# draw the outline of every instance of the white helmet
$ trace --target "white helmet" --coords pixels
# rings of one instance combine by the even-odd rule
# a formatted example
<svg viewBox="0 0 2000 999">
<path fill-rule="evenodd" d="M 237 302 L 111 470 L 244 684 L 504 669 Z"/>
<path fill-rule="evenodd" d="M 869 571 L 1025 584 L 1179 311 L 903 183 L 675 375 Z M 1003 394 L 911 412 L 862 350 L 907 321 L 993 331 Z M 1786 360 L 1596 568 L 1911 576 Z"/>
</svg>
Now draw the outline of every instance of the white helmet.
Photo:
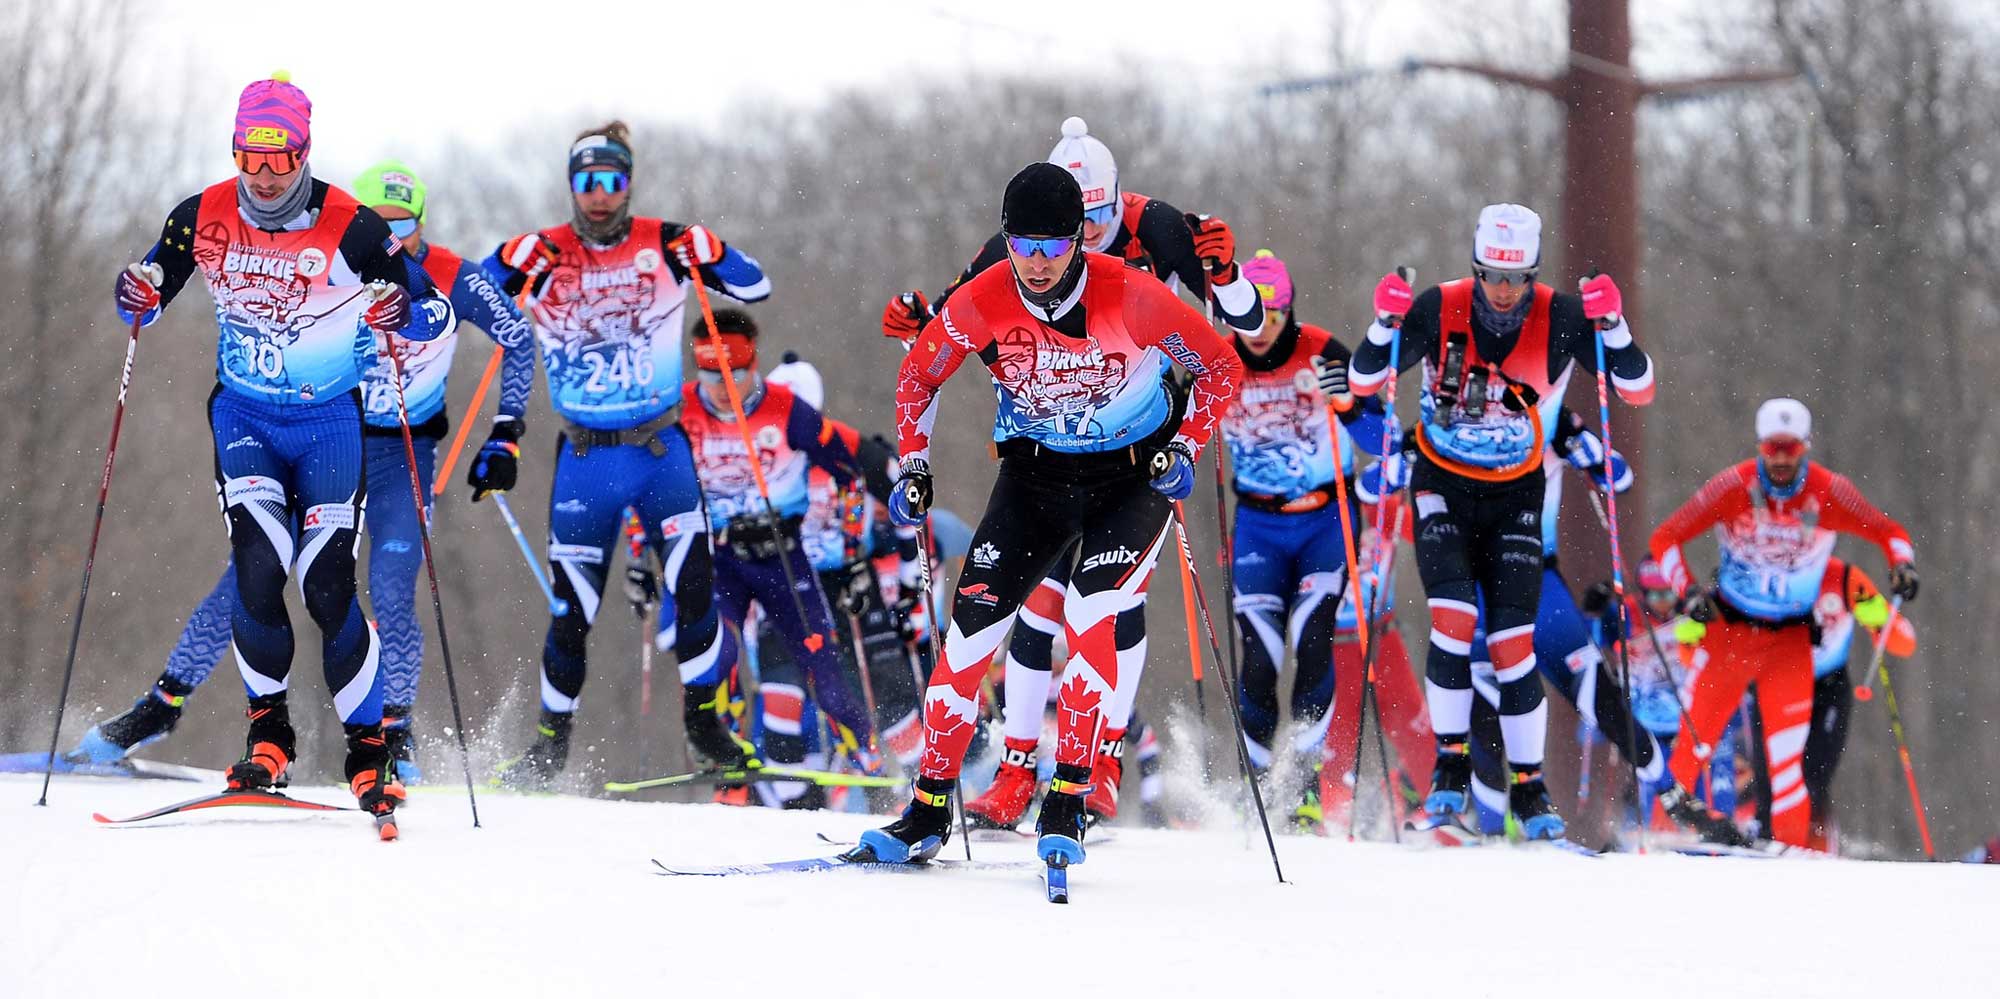
<svg viewBox="0 0 2000 999">
<path fill-rule="evenodd" d="M 812 364 L 799 359 L 796 353 L 788 351 L 784 356 L 783 362 L 774 368 L 766 379 L 769 383 L 787 386 L 795 396 L 817 410 L 823 409 L 824 388 L 822 376 Z"/>
<path fill-rule="evenodd" d="M 1082 117 L 1070 116 L 1061 126 L 1062 138 L 1051 151 L 1048 162 L 1064 167 L 1074 176 L 1082 190 L 1085 212 L 1120 202 L 1117 167 L 1112 154 L 1103 143 L 1088 134 L 1088 126 Z"/>
</svg>

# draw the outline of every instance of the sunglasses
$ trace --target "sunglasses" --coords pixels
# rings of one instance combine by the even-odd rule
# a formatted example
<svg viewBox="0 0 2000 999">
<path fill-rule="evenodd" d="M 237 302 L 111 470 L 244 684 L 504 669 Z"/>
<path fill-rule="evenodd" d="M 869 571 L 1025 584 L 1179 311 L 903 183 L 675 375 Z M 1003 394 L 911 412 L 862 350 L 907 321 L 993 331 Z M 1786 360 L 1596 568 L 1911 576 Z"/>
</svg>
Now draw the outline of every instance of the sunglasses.
<svg viewBox="0 0 2000 999">
<path fill-rule="evenodd" d="M 1117 215 L 1117 205 L 1113 202 L 1085 212 L 1085 220 L 1098 225 L 1109 225 Z"/>
<path fill-rule="evenodd" d="M 1474 276 L 1481 282 L 1501 285 L 1509 287 L 1532 285 L 1538 273 L 1534 270 L 1501 270 L 1475 265 L 1473 269 Z"/>
<path fill-rule="evenodd" d="M 420 223 L 416 218 L 387 220 L 388 227 L 392 234 L 400 240 L 406 240 L 414 235 Z"/>
<path fill-rule="evenodd" d="M 1039 252 L 1045 257 L 1052 260 L 1069 253 L 1078 240 L 1077 236 L 1048 238 L 1019 236 L 1008 234 L 1006 240 L 1009 247 L 1014 254 L 1026 258 Z"/>
<path fill-rule="evenodd" d="M 629 175 L 623 172 L 595 170 L 574 173 L 571 177 L 573 192 L 578 195 L 588 194 L 593 187 L 607 193 L 614 194 L 624 192 L 629 185 Z"/>
<path fill-rule="evenodd" d="M 1807 446 L 1804 441 L 1794 438 L 1771 438 L 1758 442 L 1758 449 L 1761 456 L 1773 458 L 1795 458 L 1804 454 Z"/>
<path fill-rule="evenodd" d="M 302 164 L 305 157 L 303 150 L 258 151 L 234 149 L 232 154 L 241 173 L 255 175 L 267 167 L 275 176 L 285 176 L 296 172 Z"/>
</svg>

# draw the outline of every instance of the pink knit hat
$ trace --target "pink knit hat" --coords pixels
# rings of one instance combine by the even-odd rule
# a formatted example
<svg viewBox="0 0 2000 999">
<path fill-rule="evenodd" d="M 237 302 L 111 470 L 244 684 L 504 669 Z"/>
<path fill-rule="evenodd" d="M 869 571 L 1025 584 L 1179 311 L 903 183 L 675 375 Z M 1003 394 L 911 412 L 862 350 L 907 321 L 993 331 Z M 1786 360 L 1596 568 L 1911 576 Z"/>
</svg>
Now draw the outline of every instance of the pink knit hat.
<svg viewBox="0 0 2000 999">
<path fill-rule="evenodd" d="M 1267 249 L 1259 249 L 1253 258 L 1242 265 L 1242 275 L 1258 288 L 1265 307 L 1281 310 L 1289 309 L 1293 299 L 1293 288 L 1287 267 L 1273 252 Z"/>
<path fill-rule="evenodd" d="M 289 74 L 279 70 L 269 79 L 256 81 L 245 87 L 240 96 L 234 124 L 232 149 L 253 152 L 292 152 L 303 158 L 309 150 L 311 103 L 304 92 L 289 82 Z"/>
</svg>

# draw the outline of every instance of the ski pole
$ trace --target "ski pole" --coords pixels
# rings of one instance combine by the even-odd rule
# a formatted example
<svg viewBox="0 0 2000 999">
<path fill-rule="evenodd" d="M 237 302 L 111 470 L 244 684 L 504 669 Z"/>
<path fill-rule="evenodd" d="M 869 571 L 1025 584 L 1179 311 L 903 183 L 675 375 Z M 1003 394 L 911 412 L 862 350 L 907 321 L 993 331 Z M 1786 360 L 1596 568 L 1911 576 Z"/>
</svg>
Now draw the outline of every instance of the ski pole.
<svg viewBox="0 0 2000 999">
<path fill-rule="evenodd" d="M 1201 651 L 1198 637 L 1192 578 L 1187 566 L 1183 564 L 1180 568 L 1184 609 L 1184 620 L 1187 636 L 1195 696 L 1198 714 L 1206 721 L 1206 712 Z"/>
<path fill-rule="evenodd" d="M 812 619 L 806 611 L 791 562 L 791 554 L 797 547 L 787 548 L 782 522 L 774 505 L 762 465 L 761 454 L 753 439 L 728 357 L 728 353 L 715 320 L 704 278 L 699 265 L 689 264 L 688 269 L 707 331 L 709 342 L 721 369 L 723 383 L 731 411 L 745 447 L 746 460 L 764 506 L 765 517 L 777 538 L 777 559 L 785 577 L 788 591 L 802 627 L 808 626 Z M 826 642 L 825 636 L 816 629 L 806 635 L 803 643 L 808 652 L 817 652 Z"/>
<path fill-rule="evenodd" d="M 1694 739 L 1694 752 L 1698 759 L 1705 760 L 1713 753 L 1713 747 L 1699 739 L 1680 692 L 1684 679 L 1675 675 L 1672 659 L 1668 657 L 1654 628 L 1649 626 L 1641 629 L 1647 637 L 1656 658 L 1660 663 L 1665 678 L 1673 685 L 1675 692 L 1674 701 L 1684 730 Z M 1609 532 L 1610 520 L 1595 487 L 1585 493 L 1599 522 Z M 1620 609 L 1621 615 L 1629 613 L 1634 609 L 1629 605 Z M 1628 701 L 1634 693 L 1627 688 L 1623 692 Z"/>
<path fill-rule="evenodd" d="M 503 493 L 495 491 L 489 494 L 499 511 L 538 585 L 553 616 L 559 617 L 568 613 L 569 605 L 567 601 L 555 595 L 550 581 L 536 557 Z"/>
<path fill-rule="evenodd" d="M 1278 881 L 1285 883 L 1263 800 L 1252 769 L 1247 749 L 1247 737 L 1238 696 L 1238 682 L 1236 676 L 1225 673 L 1223 680 L 1231 715 L 1239 764 L 1264 834 Z M 1219 648 L 1211 612 L 1200 583 L 1198 571 L 1186 531 L 1184 510 L 1180 501 L 1173 501 L 1171 517 L 1183 563 L 1193 581 L 1193 588 L 1211 653 L 1219 664 L 1225 661 Z M 1166 471 L 1156 457 L 1153 469 L 1155 478 Z"/>
<path fill-rule="evenodd" d="M 484 398 L 502 364 L 504 351 L 496 347 L 490 357 L 443 462 L 436 473 L 432 489 L 432 497 L 442 497 L 456 461 L 467 440 L 471 426 L 481 410 Z"/>
<path fill-rule="evenodd" d="M 1358 792 L 1361 785 L 1361 755 L 1365 741 L 1369 705 L 1373 700 L 1374 657 L 1379 637 L 1371 632 L 1386 603 L 1386 584 L 1388 577 L 1381 568 L 1394 559 L 1394 538 L 1386 532 L 1388 489 L 1378 486 L 1376 519 L 1377 545 L 1373 558 L 1377 571 L 1378 593 L 1366 601 L 1357 590 L 1356 609 L 1357 631 L 1361 645 L 1364 688 L 1353 758 L 1352 783 Z M 1391 340 L 1387 378 L 1383 388 L 1385 409 L 1381 443 L 1383 482 L 1386 483 L 1387 464 L 1399 429 L 1396 407 L 1396 392 L 1400 371 L 1401 332 L 1399 328 Z M 1409 265 L 1397 265 L 1394 272 L 1408 284 L 1414 286 L 1418 272 Z M 1358 809 L 1350 808 L 1349 842 L 1355 841 L 1358 821 Z M 1391 819 L 1392 836 L 1400 843 L 1400 823 Z M 1387 782 L 1388 761 L 1385 754 L 1382 760 Z M 1399 505 L 1397 529 L 1399 533 L 1402 511 Z M 1376 598 L 1384 601 L 1382 608 L 1375 605 Z"/>
<path fill-rule="evenodd" d="M 1903 773 L 1905 777 L 1926 858 L 1933 861 L 1937 860 L 1929 829 L 1926 812 L 1922 802 L 1908 744 L 1893 691 L 1893 685 L 1885 668 L 1878 664 L 1877 669 L 1881 671 L 1884 698 Z"/>
<path fill-rule="evenodd" d="M 917 527 L 919 581 L 929 627 L 931 655 L 929 664 L 924 664 L 924 678 L 926 685 L 935 673 L 937 656 L 944 647 L 945 635 L 940 631 L 935 602 L 930 559 L 932 532 L 930 528 L 930 519 L 927 514 Z M 968 827 L 963 808 L 962 780 L 955 778 L 953 797 L 963 847 L 967 861 L 972 859 Z M 905 497 L 913 502 L 920 499 L 913 481 L 905 487 L 910 491 Z M 921 661 L 923 645 L 919 642 L 918 653 Z"/>
<path fill-rule="evenodd" d="M 1229 673 L 1240 678 L 1239 647 L 1234 608 L 1235 597 L 1234 582 L 1233 540 L 1226 499 L 1225 448 L 1216 448 L 1214 461 L 1216 510 L 1219 534 L 1218 560 L 1224 572 L 1226 607 L 1229 611 L 1225 623 Z M 1203 299 L 1206 321 L 1212 330 L 1214 326 L 1214 296 L 1204 280 Z M 1214 655 L 1218 670 L 1224 667 L 1223 655 L 1218 651 Z M 1198 577 L 1190 575 L 1196 593 L 1200 594 Z M 1197 657 L 1199 649 L 1190 637 L 1190 646 Z M 1236 680 L 1225 678 L 1225 682 L 1234 684 Z M 1190 629 L 1192 633 L 1192 616 L 1190 612 Z"/>
<path fill-rule="evenodd" d="M 1873 688 L 1878 674 L 1886 681 L 1887 675 L 1884 669 L 1886 651 L 1889 640 L 1901 617 L 1902 597 L 1898 595 L 1891 599 L 1886 621 L 1876 636 L 1871 662 L 1864 675 L 1864 685 L 1854 691 L 1854 700 L 1865 703 L 1873 700 Z"/>
<path fill-rule="evenodd" d="M 105 458 L 89 544 L 83 569 L 78 604 L 73 617 L 72 630 L 55 715 L 41 793 L 36 805 L 45 806 L 59 740 L 61 722 L 72 680 L 84 611 L 115 461 L 116 449 L 122 426 L 143 315 L 134 317 L 131 324 L 122 369 L 116 407 Z"/>
<path fill-rule="evenodd" d="M 1603 486 L 1612 570 L 1613 596 L 1619 611 L 1619 633 L 1616 645 L 1620 669 L 1619 684 L 1628 696 L 1631 688 L 1628 643 L 1630 632 L 1629 608 L 1624 582 L 1621 542 L 1611 455 L 1615 451 L 1610 414 L 1604 329 L 1600 326 L 1594 330 L 1596 390 L 1605 455 L 1603 466 Z M 1635 799 L 1643 797 L 1642 784 L 1636 761 L 1636 712 L 1627 710 L 1625 755 L 1631 776 Z M 1646 823 L 1643 816 L 1636 830 L 1638 853 L 1646 853 Z M 1579 281 L 1579 288 L 1587 282 L 1587 278 Z M 1592 276 L 1599 272 L 1592 268 Z"/>
<path fill-rule="evenodd" d="M 440 649 L 461 757 L 462 768 L 474 828 L 480 827 L 476 798 L 470 767 L 469 746 L 450 652 L 440 589 L 436 573 L 428 519 L 414 451 L 413 439 L 403 389 L 404 372 L 401 354 L 395 348 L 395 335 L 388 334 L 383 338 L 392 364 L 400 427 L 409 471 L 413 502 L 420 530 L 420 538 L 432 599 Z M 388 290 L 386 283 L 370 286 L 371 293 L 378 296 Z"/>
<path fill-rule="evenodd" d="M 1392 577 L 1396 549 L 1391 539 L 1378 565 L 1377 592 L 1369 596 L 1366 602 L 1372 606 L 1367 617 L 1363 619 L 1361 608 L 1363 594 L 1357 590 L 1357 631 L 1365 619 L 1372 634 L 1372 640 L 1363 656 L 1364 688 L 1353 758 L 1353 785 L 1358 791 L 1361 779 L 1361 757 L 1370 709 L 1375 713 L 1378 753 L 1382 761 L 1384 779 L 1392 809 L 1394 805 L 1394 793 L 1389 770 L 1389 756 L 1374 679 L 1374 657 L 1381 641 L 1381 629 L 1386 627 L 1388 583 Z M 1379 536 L 1392 539 L 1401 533 L 1406 509 L 1400 502 L 1388 534 Z M 1355 841 L 1358 824 L 1358 809 L 1350 809 L 1349 842 Z M 1399 844 L 1401 823 L 1392 819 L 1390 825 L 1393 841 Z M 1378 504 L 1386 504 L 1387 496 L 1378 496 Z"/>
</svg>

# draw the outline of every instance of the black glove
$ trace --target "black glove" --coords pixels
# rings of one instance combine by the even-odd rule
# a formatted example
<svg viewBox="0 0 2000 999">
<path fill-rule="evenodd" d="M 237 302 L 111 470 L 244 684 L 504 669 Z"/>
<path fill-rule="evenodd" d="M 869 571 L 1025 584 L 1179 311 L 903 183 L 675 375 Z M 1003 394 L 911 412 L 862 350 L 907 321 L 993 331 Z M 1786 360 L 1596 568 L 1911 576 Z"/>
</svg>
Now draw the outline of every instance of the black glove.
<svg viewBox="0 0 2000 999">
<path fill-rule="evenodd" d="M 1587 588 L 1580 603 L 1580 609 L 1586 614 L 1594 617 L 1602 615 L 1615 601 L 1615 589 L 1610 581 L 1598 581 Z"/>
<path fill-rule="evenodd" d="M 1913 563 L 1904 561 L 1891 566 L 1889 573 L 1890 592 L 1906 601 L 1913 601 L 1917 596 L 1919 588 L 1919 579 L 1917 571 Z"/>
<path fill-rule="evenodd" d="M 870 591 L 877 586 L 872 564 L 865 558 L 856 558 L 843 571 L 843 578 L 834 596 L 836 604 L 846 614 L 858 617 L 868 610 Z"/>
<path fill-rule="evenodd" d="M 637 617 L 644 621 L 658 602 L 659 590 L 657 579 L 648 560 L 647 564 L 631 564 L 627 566 L 625 577 L 625 594 Z"/>
<path fill-rule="evenodd" d="M 899 589 L 897 599 L 890 609 L 898 630 L 900 640 L 906 643 L 914 642 L 918 634 L 917 621 L 918 593 L 913 587 L 905 586 Z"/>
<path fill-rule="evenodd" d="M 480 448 L 468 468 L 467 483 L 473 490 L 473 502 L 481 501 L 489 492 L 504 492 L 513 488 L 517 482 L 519 446 L 518 442 L 524 431 L 523 421 L 510 417 L 496 417 L 487 442 Z"/>
<path fill-rule="evenodd" d="M 1697 623 L 1706 624 L 1713 622 L 1718 615 L 1718 609 L 1714 590 L 1704 587 L 1697 587 L 1690 590 L 1682 599 L 1678 608 L 1681 613 Z"/>
</svg>

